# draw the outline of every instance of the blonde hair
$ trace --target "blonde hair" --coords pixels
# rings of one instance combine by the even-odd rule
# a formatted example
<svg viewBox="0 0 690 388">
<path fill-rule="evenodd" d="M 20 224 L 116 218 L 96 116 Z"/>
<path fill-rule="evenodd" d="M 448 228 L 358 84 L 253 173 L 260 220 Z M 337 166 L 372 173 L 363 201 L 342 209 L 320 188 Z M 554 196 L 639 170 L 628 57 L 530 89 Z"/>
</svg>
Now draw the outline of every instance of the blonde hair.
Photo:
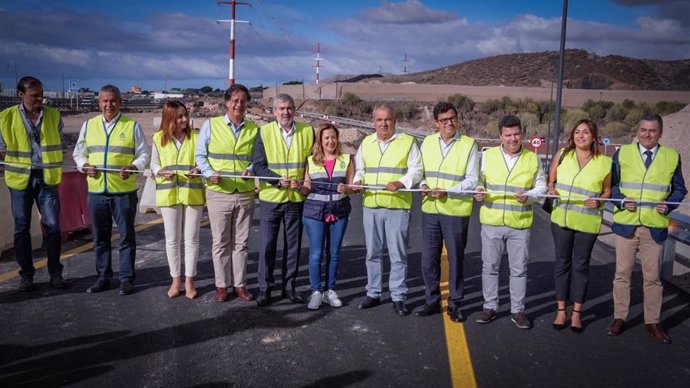
<svg viewBox="0 0 690 388">
<path fill-rule="evenodd" d="M 342 149 L 340 141 L 340 135 L 339 131 L 335 125 L 331 124 L 326 124 L 319 129 L 317 134 L 317 138 L 314 144 L 312 149 L 313 161 L 316 165 L 323 165 L 323 162 L 325 154 L 322 143 L 323 135 L 324 131 L 328 130 L 332 130 L 336 133 L 337 142 L 336 148 L 335 150 L 336 156 L 342 155 Z"/>
</svg>

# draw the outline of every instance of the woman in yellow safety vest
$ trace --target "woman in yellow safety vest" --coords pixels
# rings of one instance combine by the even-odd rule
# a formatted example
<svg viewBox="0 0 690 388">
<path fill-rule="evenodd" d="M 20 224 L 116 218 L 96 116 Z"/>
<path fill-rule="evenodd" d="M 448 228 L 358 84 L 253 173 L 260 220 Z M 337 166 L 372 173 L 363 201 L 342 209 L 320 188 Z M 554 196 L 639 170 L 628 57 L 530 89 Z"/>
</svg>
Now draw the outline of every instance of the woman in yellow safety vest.
<svg viewBox="0 0 690 388">
<path fill-rule="evenodd" d="M 348 196 L 352 191 L 347 185 L 351 184 L 354 174 L 354 169 L 351 156 L 342 152 L 339 137 L 339 131 L 334 125 L 328 124 L 319 130 L 313 149 L 313 154 L 307 158 L 307 168 L 304 176 L 305 180 L 300 190 L 302 194 L 307 196 L 304 206 L 302 221 L 309 240 L 309 273 L 311 293 L 307 308 L 315 310 L 325 303 L 333 307 L 342 307 L 342 302 L 335 290 L 341 244 L 347 227 L 351 206 Z M 324 289 L 321 285 L 321 265 L 324 246 L 329 247 Z"/>
<path fill-rule="evenodd" d="M 156 205 L 160 208 L 164 223 L 166 243 L 166 251 L 172 282 L 167 294 L 171 298 L 179 296 L 181 284 L 181 244 L 184 232 L 185 270 L 185 296 L 193 300 L 197 294 L 194 284 L 198 256 L 200 224 L 205 200 L 203 183 L 200 177 L 190 175 L 200 173 L 196 166 L 194 157 L 198 133 L 190 127 L 189 114 L 184 104 L 175 100 L 166 102 L 163 109 L 160 130 L 154 134 L 151 158 L 151 168 L 156 180 Z"/>
<path fill-rule="evenodd" d="M 555 201 L 551 217 L 551 225 L 556 255 L 554 269 L 555 291 L 557 303 L 557 314 L 553 324 L 555 330 L 565 329 L 567 319 L 566 306 L 568 299 L 574 302 L 571 318 L 571 329 L 578 334 L 582 331 L 581 310 L 585 299 L 589 276 L 589 267 L 592 250 L 597 239 L 601 223 L 603 210 L 603 202 L 592 198 L 608 198 L 611 194 L 611 159 L 600 152 L 598 140 L 598 128 L 592 120 L 584 119 L 578 121 L 571 131 L 568 145 L 557 153 L 554 158 L 558 162 L 551 165 L 548 182 L 548 193 L 561 196 Z"/>
</svg>

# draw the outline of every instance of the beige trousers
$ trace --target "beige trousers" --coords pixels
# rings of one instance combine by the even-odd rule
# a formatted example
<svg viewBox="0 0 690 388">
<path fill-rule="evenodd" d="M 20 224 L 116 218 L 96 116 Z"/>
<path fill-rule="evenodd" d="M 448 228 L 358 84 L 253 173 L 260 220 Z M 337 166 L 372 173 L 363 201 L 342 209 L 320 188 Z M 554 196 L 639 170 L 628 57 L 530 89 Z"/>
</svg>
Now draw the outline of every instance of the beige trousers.
<svg viewBox="0 0 690 388">
<path fill-rule="evenodd" d="M 252 216 L 255 205 L 255 195 L 253 191 L 245 193 L 228 194 L 207 190 L 206 194 L 207 206 L 213 242 L 212 247 L 212 253 L 215 277 L 215 284 L 217 288 L 240 287 L 245 287 L 246 262 L 248 251 L 248 242 Z"/>
<path fill-rule="evenodd" d="M 199 248 L 199 239 L 200 225 L 203 213 L 203 206 L 193 206 L 178 205 L 162 207 L 160 209 L 164 223 L 166 246 L 166 251 L 171 277 L 179 277 L 181 273 L 181 249 L 180 245 L 184 235 L 184 244 L 185 276 L 190 277 L 196 276 L 196 271 Z"/>
<path fill-rule="evenodd" d="M 654 241 L 648 228 L 640 226 L 637 227 L 633 236 L 629 237 L 616 236 L 616 271 L 613 283 L 614 318 L 626 320 L 629 312 L 631 275 L 634 267 L 636 253 L 638 251 L 642 270 L 643 280 L 644 320 L 646 324 L 660 323 L 661 308 L 663 295 L 663 289 L 660 277 L 660 268 L 663 245 Z"/>
</svg>

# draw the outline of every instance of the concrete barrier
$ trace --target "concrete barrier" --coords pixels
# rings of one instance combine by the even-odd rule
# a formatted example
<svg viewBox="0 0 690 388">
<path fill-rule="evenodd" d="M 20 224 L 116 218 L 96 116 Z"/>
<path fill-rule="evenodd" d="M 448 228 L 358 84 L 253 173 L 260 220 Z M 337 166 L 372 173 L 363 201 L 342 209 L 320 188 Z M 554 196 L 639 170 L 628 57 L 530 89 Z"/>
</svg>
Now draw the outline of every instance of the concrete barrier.
<svg viewBox="0 0 690 388">
<path fill-rule="evenodd" d="M 0 174 L 0 214 L 5 214 L 5 221 L 0 222 L 0 254 L 9 249 L 13 248 L 14 220 L 12 216 L 10 196 L 9 190 L 5 183 L 4 176 Z M 43 236 L 40 221 L 40 216 L 37 208 L 35 205 L 32 212 L 31 231 L 31 242 L 33 249 L 39 248 L 43 242 Z"/>
</svg>

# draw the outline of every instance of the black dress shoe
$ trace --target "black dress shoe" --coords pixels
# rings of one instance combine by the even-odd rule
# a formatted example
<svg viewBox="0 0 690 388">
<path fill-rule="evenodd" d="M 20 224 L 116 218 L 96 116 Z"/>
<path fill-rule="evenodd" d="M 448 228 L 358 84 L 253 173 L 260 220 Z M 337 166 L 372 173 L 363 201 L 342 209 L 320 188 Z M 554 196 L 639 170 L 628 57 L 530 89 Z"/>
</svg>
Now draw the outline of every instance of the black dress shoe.
<svg viewBox="0 0 690 388">
<path fill-rule="evenodd" d="M 461 322 L 465 319 L 464 318 L 461 312 L 460 307 L 456 306 L 457 307 L 448 307 L 447 313 L 451 321 L 456 322 Z"/>
<path fill-rule="evenodd" d="M 104 291 L 110 288 L 110 281 L 108 280 L 103 281 L 99 280 L 90 287 L 88 288 L 86 292 L 89 293 L 96 293 Z"/>
<path fill-rule="evenodd" d="M 441 312 L 440 306 L 436 305 L 428 305 L 426 304 L 420 308 L 416 311 L 415 310 L 415 315 L 418 317 L 424 317 L 433 315 L 437 314 Z"/>
<path fill-rule="evenodd" d="M 69 282 L 65 280 L 61 274 L 57 274 L 50 277 L 50 279 L 49 283 L 52 288 L 59 289 L 64 289 L 70 286 Z"/>
<path fill-rule="evenodd" d="M 270 291 L 260 291 L 260 292 L 256 299 L 257 306 L 262 307 L 264 307 L 270 304 L 271 300 L 271 296 Z"/>
<path fill-rule="evenodd" d="M 395 313 L 399 316 L 405 316 L 409 314 L 409 311 L 406 306 L 404 302 L 405 301 L 394 301 L 393 304 L 393 309 Z"/>
<path fill-rule="evenodd" d="M 378 298 L 374 298 L 367 296 L 357 305 L 358 310 L 359 309 L 366 309 L 374 307 L 379 305 L 380 303 L 380 299 Z"/>
<path fill-rule="evenodd" d="M 290 289 L 292 290 L 283 290 L 281 294 L 282 298 L 287 298 L 294 304 L 301 304 L 305 303 L 303 297 L 294 289 Z"/>
<path fill-rule="evenodd" d="M 129 295 L 129 294 L 133 293 L 134 289 L 132 282 L 128 281 L 124 281 L 120 283 L 120 287 L 119 294 L 121 296 Z"/>
</svg>

